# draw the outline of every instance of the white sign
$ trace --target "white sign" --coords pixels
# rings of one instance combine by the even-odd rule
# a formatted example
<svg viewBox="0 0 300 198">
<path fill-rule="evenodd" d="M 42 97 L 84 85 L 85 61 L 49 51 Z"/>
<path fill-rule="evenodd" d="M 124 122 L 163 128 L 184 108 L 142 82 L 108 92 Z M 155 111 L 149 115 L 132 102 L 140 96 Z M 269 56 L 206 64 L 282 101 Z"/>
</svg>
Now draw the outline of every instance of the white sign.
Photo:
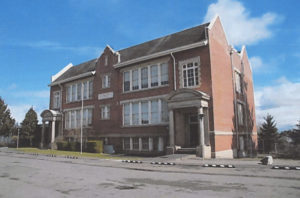
<svg viewBox="0 0 300 198">
<path fill-rule="evenodd" d="M 106 93 L 98 94 L 98 100 L 109 99 L 109 98 L 113 98 L 113 92 L 108 92 Z"/>
</svg>

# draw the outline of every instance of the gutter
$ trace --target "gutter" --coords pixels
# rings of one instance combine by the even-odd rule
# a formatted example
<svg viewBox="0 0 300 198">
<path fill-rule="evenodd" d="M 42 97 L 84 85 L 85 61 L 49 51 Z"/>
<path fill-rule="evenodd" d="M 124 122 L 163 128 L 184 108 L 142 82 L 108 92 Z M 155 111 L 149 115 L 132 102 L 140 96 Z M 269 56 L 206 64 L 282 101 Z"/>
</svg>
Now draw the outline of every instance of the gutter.
<svg viewBox="0 0 300 198">
<path fill-rule="evenodd" d="M 96 71 L 92 71 L 88 72 L 75 76 L 65 79 L 60 81 L 54 82 L 48 85 L 48 86 L 52 86 L 57 85 L 68 82 L 82 78 L 95 75 Z"/>
<path fill-rule="evenodd" d="M 147 60 L 155 58 L 162 56 L 168 55 L 171 53 L 173 53 L 186 50 L 191 49 L 198 47 L 204 46 L 208 44 L 208 42 L 206 39 L 199 42 L 188 45 L 183 46 L 171 49 L 156 53 L 150 55 L 144 56 L 134 59 L 119 63 L 116 64 L 112 67 L 117 68 L 119 68 L 132 64 Z"/>
<path fill-rule="evenodd" d="M 176 91 L 176 61 L 172 51 L 170 54 L 173 60 L 173 69 L 174 83 L 174 91 Z"/>
</svg>

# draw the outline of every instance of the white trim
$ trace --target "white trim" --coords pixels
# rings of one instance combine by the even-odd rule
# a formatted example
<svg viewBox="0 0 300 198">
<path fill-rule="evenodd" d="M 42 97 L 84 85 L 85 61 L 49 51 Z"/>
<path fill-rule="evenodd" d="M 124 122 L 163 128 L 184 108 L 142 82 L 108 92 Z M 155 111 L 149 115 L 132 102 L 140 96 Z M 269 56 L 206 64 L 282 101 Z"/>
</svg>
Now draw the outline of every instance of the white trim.
<svg viewBox="0 0 300 198">
<path fill-rule="evenodd" d="M 74 110 L 81 110 L 81 107 L 75 107 L 73 108 L 68 108 L 63 110 L 63 112 Z M 87 106 L 82 107 L 88 109 L 93 109 L 94 107 L 94 105 L 89 105 Z"/>
<path fill-rule="evenodd" d="M 167 94 L 163 94 L 165 95 L 150 96 L 152 97 L 137 98 L 133 99 L 125 100 L 120 101 L 120 104 L 128 103 L 132 102 L 136 102 L 148 100 L 159 99 L 164 99 L 169 95 Z"/>
<path fill-rule="evenodd" d="M 211 131 L 208 133 L 211 133 L 215 135 L 227 135 L 229 136 L 236 135 L 236 132 L 234 132 L 228 131 L 230 132 L 222 131 Z M 257 135 L 257 132 L 238 132 L 239 135 Z"/>
<path fill-rule="evenodd" d="M 219 15 L 217 13 L 210 22 L 209 26 L 207 27 L 210 31 L 211 30 L 215 23 L 217 19 L 218 17 L 219 19 Z"/>
<path fill-rule="evenodd" d="M 76 80 L 82 78 L 95 75 L 96 71 L 90 71 L 92 72 L 88 72 L 75 76 L 59 81 L 49 84 L 49 86 L 52 86 L 68 82 Z"/>
<path fill-rule="evenodd" d="M 74 66 L 72 65 L 74 64 L 70 63 L 61 70 L 57 73 L 51 77 L 51 82 L 55 81 L 57 78 L 58 78 L 64 73 L 72 67 Z"/>
<path fill-rule="evenodd" d="M 208 42 L 206 39 L 199 42 L 183 46 L 171 49 L 156 53 L 153 54 L 140 57 L 130 60 L 113 65 L 114 68 L 118 68 L 123 67 L 128 65 L 133 64 L 144 61 L 155 58 L 162 56 L 168 55 L 171 53 L 173 53 L 186 50 L 191 49 L 198 47 L 204 46 L 208 44 Z"/>
</svg>

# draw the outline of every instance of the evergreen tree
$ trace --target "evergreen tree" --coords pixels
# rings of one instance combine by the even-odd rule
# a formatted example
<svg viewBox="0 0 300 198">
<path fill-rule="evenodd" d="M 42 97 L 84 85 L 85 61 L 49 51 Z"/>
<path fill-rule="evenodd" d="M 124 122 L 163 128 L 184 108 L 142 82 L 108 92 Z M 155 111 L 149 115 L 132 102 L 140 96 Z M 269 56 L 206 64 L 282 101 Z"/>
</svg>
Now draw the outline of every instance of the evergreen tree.
<svg viewBox="0 0 300 198">
<path fill-rule="evenodd" d="M 290 133 L 290 137 L 295 145 L 300 145 L 300 119 L 296 125 L 296 128 L 292 130 L 291 135 Z"/>
<path fill-rule="evenodd" d="M 7 106 L 4 102 L 4 101 L 0 96 L 0 136 L 9 136 L 12 131 L 13 127 L 14 127 L 15 121 L 11 116 L 10 111 L 7 107 Z"/>
<path fill-rule="evenodd" d="M 33 109 L 32 107 L 31 107 L 26 114 L 24 119 L 22 123 L 21 124 L 21 135 L 22 139 L 27 140 L 28 142 L 28 139 L 31 147 L 32 145 L 32 141 L 34 137 L 35 133 L 36 132 L 38 123 L 37 114 Z"/>
<path fill-rule="evenodd" d="M 259 139 L 261 144 L 263 144 L 264 152 L 266 152 L 268 153 L 274 150 L 274 146 L 277 140 L 278 136 L 278 130 L 276 126 L 276 124 L 272 116 L 268 114 L 267 117 L 264 117 L 265 122 L 264 122 L 260 128 L 261 133 L 259 135 Z"/>
</svg>

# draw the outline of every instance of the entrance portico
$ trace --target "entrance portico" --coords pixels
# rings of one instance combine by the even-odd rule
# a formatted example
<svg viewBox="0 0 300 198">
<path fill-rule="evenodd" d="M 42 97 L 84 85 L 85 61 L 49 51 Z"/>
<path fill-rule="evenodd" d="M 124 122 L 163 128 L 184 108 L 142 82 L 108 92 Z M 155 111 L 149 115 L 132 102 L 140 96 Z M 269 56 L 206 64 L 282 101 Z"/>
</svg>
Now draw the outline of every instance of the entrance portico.
<svg viewBox="0 0 300 198">
<path fill-rule="evenodd" d="M 179 90 L 172 92 L 167 98 L 169 113 L 169 145 L 167 148 L 167 154 L 174 154 L 177 147 L 196 147 L 196 155 L 200 157 L 207 158 L 211 158 L 211 151 L 210 142 L 208 120 L 208 102 L 210 98 L 207 94 L 196 90 L 190 89 L 179 89 Z"/>
<path fill-rule="evenodd" d="M 56 149 L 55 138 L 57 135 L 61 135 L 61 120 L 62 116 L 60 112 L 52 110 L 45 110 L 41 113 L 42 121 L 42 130 L 40 147 L 43 148 L 45 147 L 44 142 L 45 144 L 44 138 L 45 140 L 45 126 L 47 121 L 50 125 L 51 123 L 51 141 L 49 145 L 49 148 L 54 149 Z"/>
</svg>

